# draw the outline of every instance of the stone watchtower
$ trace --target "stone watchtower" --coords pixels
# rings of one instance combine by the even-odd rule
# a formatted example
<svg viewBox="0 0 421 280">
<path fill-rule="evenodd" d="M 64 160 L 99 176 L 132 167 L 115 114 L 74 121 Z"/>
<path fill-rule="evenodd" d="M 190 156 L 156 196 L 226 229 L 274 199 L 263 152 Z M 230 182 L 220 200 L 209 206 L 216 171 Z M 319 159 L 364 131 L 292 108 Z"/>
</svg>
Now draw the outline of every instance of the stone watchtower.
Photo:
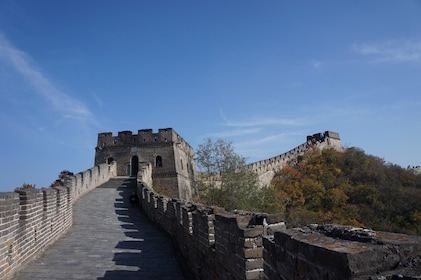
<svg viewBox="0 0 421 280">
<path fill-rule="evenodd" d="M 138 130 L 138 135 L 134 134 L 130 131 L 122 131 L 118 133 L 118 136 L 114 136 L 112 132 L 99 133 L 95 156 L 95 165 L 102 163 L 116 161 L 117 165 L 117 176 L 136 176 L 141 167 L 150 164 L 152 167 L 152 179 L 158 184 L 171 190 L 174 197 L 185 199 L 191 199 L 195 173 L 196 171 L 193 148 L 186 141 L 171 128 L 159 129 L 158 133 L 153 133 L 152 129 L 146 129 Z"/>
</svg>

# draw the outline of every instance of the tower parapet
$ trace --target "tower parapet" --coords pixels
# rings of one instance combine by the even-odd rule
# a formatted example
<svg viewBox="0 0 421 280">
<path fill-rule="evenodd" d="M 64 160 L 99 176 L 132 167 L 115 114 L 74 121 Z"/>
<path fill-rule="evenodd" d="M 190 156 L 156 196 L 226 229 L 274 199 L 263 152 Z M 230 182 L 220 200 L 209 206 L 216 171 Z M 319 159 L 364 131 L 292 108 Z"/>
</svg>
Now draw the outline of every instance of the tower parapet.
<svg viewBox="0 0 421 280">
<path fill-rule="evenodd" d="M 112 132 L 99 133 L 98 138 L 95 156 L 95 164 L 116 161 L 117 165 L 117 176 L 137 176 L 141 167 L 146 165 L 151 164 L 152 168 L 152 178 L 156 184 L 171 190 L 174 197 L 189 200 L 192 198 L 192 191 L 196 169 L 193 148 L 176 132 L 171 128 L 159 129 L 155 134 L 152 129 L 140 129 L 136 135 L 131 131 L 120 131 L 116 137 Z"/>
</svg>

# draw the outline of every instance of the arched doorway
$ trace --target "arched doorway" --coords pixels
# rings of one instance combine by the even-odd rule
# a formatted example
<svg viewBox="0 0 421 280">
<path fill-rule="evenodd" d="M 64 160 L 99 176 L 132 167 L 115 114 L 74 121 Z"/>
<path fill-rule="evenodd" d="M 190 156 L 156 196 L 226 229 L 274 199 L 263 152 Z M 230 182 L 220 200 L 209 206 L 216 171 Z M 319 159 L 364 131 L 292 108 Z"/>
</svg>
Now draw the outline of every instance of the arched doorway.
<svg viewBox="0 0 421 280">
<path fill-rule="evenodd" d="M 131 159 L 131 174 L 129 175 L 133 176 L 137 176 L 137 174 L 139 170 L 139 161 L 138 156 L 133 156 Z"/>
</svg>

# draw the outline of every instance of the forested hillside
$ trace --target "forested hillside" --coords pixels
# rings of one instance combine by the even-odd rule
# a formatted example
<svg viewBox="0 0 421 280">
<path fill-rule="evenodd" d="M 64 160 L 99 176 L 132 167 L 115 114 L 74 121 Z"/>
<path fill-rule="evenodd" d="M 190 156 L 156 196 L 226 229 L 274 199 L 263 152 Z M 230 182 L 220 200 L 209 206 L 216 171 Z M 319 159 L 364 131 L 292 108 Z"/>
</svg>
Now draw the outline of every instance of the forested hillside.
<svg viewBox="0 0 421 280">
<path fill-rule="evenodd" d="M 273 212 L 285 211 L 289 226 L 298 226 L 310 223 L 334 223 L 359 226 L 379 230 L 421 235 L 421 175 L 415 173 L 396 165 L 386 163 L 380 158 L 365 154 L 362 150 L 355 148 L 348 148 L 343 153 L 330 149 L 320 152 L 316 150 L 311 151 L 290 166 L 284 168 L 277 173 L 268 188 L 262 189 L 263 194 L 262 211 L 274 213 Z"/>
<path fill-rule="evenodd" d="M 219 139 L 216 143 L 209 139 L 199 147 L 197 154 L 197 162 L 200 169 L 197 184 L 198 196 L 195 201 L 209 205 L 217 205 L 230 210 L 238 209 L 257 212 L 274 213 L 285 212 L 288 227 L 302 226 L 312 223 L 332 223 L 357 226 L 376 230 L 398 232 L 416 235 L 421 235 L 421 175 L 396 165 L 386 163 L 383 159 L 366 154 L 359 148 L 348 148 L 341 152 L 331 149 L 320 150 L 316 148 L 306 152 L 304 156 L 291 163 L 276 173 L 269 186 L 259 188 L 257 174 L 245 165 L 245 159 L 234 152 L 232 144 Z"/>
</svg>

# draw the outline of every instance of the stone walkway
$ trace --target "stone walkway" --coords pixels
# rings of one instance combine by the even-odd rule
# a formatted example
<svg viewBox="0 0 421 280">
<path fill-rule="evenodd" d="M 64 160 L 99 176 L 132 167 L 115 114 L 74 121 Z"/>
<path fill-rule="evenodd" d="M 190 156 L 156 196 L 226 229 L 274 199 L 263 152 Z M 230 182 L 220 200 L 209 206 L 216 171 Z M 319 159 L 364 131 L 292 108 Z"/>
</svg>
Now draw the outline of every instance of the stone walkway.
<svg viewBox="0 0 421 280">
<path fill-rule="evenodd" d="M 78 200 L 74 206 L 74 224 L 71 230 L 53 245 L 39 258 L 24 268 L 14 279 L 19 280 L 59 279 L 108 280 L 121 279 L 125 280 L 138 279 L 183 279 L 175 259 L 171 244 L 165 235 L 151 224 L 138 208 L 131 208 L 128 202 L 128 197 L 134 189 L 129 180 L 122 178 L 112 180 L 87 194 Z"/>
</svg>

